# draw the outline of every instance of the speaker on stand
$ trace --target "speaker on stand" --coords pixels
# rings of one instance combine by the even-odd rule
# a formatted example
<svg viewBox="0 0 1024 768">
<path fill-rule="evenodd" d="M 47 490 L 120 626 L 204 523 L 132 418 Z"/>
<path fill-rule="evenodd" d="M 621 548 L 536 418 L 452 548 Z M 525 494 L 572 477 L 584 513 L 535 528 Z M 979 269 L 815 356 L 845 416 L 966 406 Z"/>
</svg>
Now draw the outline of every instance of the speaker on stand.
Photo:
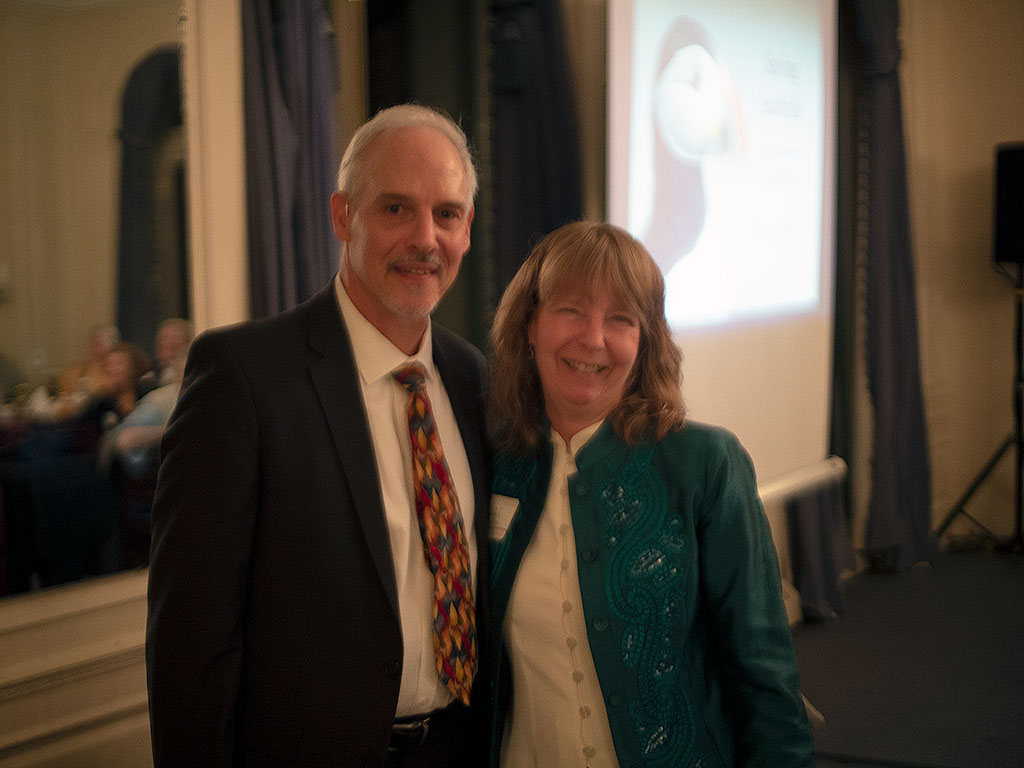
<svg viewBox="0 0 1024 768">
<path fill-rule="evenodd" d="M 958 515 L 962 514 L 984 531 L 1000 550 L 1024 555 L 1024 142 L 997 145 L 995 157 L 994 260 L 1015 283 L 1015 327 L 1014 346 L 1015 374 L 1013 392 L 1014 431 L 1006 438 L 953 507 L 937 530 L 936 535 L 939 539 Z M 980 488 L 1009 448 L 1015 448 L 1015 488 L 1014 535 L 1009 541 L 1001 541 L 986 527 L 969 514 L 964 507 L 976 491 Z M 1015 274 L 1011 275 L 1007 265 L 1012 263 Z"/>
</svg>

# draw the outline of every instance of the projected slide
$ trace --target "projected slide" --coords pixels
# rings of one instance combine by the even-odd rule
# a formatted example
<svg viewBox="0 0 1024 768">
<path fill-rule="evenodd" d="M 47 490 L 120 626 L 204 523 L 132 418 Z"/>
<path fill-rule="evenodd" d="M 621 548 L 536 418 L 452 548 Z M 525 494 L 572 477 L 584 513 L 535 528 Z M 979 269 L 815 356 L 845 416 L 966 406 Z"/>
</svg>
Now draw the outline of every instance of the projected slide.
<svg viewBox="0 0 1024 768">
<path fill-rule="evenodd" d="M 643 241 L 666 274 L 667 318 L 677 331 L 818 310 L 824 282 L 821 268 L 823 249 L 823 198 L 825 122 L 825 58 L 823 50 L 823 4 L 815 0 L 750 1 L 696 0 L 638 0 L 624 4 L 609 18 L 610 30 L 618 70 L 610 73 L 611 134 L 621 135 L 622 141 L 610 141 L 609 215 Z M 627 149 L 615 156 L 616 145 Z"/>
<path fill-rule="evenodd" d="M 666 275 L 666 314 L 684 355 L 682 388 L 690 419 L 723 425 L 737 434 L 754 459 L 759 482 L 772 482 L 815 465 L 827 457 L 832 325 L 832 264 L 834 257 L 836 2 L 825 0 L 608 0 L 608 217 L 628 229 L 646 244 Z"/>
</svg>

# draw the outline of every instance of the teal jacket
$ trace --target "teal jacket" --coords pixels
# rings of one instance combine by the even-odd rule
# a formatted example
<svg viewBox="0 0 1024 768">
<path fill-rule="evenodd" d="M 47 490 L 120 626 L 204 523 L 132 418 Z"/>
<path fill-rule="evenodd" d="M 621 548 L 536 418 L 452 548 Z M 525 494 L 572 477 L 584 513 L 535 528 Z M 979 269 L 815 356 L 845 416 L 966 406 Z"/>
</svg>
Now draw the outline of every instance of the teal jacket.
<svg viewBox="0 0 1024 768">
<path fill-rule="evenodd" d="M 576 541 L 579 577 L 589 643 L 605 700 L 619 766 L 813 768 L 811 731 L 802 701 L 790 631 L 782 600 L 778 561 L 757 491 L 752 461 L 735 437 L 723 429 L 692 423 L 655 444 L 625 445 L 606 422 L 577 455 L 578 472 L 569 479 L 571 515 Z M 496 458 L 492 493 L 518 500 L 518 506 L 502 538 L 491 538 L 493 626 L 502 628 L 517 570 L 540 516 L 550 476 L 552 450 L 549 442 L 538 456 Z M 491 632 L 493 671 L 492 765 L 497 763 L 511 681 L 501 631 Z"/>
</svg>

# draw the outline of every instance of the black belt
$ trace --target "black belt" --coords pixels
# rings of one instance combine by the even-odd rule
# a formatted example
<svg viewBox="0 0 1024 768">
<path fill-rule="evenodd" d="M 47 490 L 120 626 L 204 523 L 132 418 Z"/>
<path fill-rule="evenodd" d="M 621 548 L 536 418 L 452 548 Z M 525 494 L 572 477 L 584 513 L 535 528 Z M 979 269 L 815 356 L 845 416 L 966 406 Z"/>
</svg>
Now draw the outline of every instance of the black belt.
<svg viewBox="0 0 1024 768">
<path fill-rule="evenodd" d="M 462 707 L 458 704 L 453 704 L 447 707 L 425 714 L 398 718 L 394 719 L 388 750 L 390 752 L 408 753 L 417 749 L 423 745 L 427 739 L 429 732 L 444 724 Z"/>
</svg>

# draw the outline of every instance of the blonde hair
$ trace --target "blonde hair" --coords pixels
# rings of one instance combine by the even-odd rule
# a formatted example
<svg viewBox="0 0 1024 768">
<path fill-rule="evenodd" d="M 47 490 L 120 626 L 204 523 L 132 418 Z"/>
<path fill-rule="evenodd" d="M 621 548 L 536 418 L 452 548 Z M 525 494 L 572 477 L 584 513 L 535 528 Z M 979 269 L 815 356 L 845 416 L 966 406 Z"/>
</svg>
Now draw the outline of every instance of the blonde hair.
<svg viewBox="0 0 1024 768">
<path fill-rule="evenodd" d="M 542 388 L 526 332 L 539 306 L 567 290 L 605 290 L 638 315 L 640 327 L 640 340 L 637 358 L 624 397 L 608 417 L 618 437 L 631 444 L 660 439 L 683 425 L 685 410 L 681 394 L 681 352 L 672 340 L 664 315 L 664 281 L 659 269 L 643 245 L 619 227 L 595 221 L 579 221 L 562 226 L 539 241 L 510 282 L 497 309 L 490 336 L 493 352 L 492 379 L 489 407 L 489 428 L 498 449 L 517 454 L 534 452 L 548 432 Z"/>
</svg>

